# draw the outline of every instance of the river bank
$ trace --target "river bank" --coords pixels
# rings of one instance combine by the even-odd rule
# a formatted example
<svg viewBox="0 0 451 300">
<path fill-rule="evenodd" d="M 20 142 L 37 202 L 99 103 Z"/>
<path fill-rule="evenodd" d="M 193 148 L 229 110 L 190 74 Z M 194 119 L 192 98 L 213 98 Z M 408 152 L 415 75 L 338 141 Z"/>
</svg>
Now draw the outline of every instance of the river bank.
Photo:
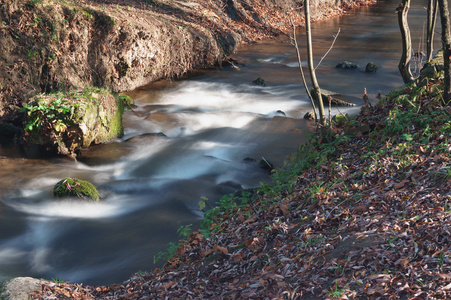
<svg viewBox="0 0 451 300">
<path fill-rule="evenodd" d="M 130 0 L 118 2 L 98 0 L 94 1 L 1 0 L 0 5 L 0 18 L 2 22 L 0 36 L 0 123 L 7 123 L 21 128 L 22 115 L 19 109 L 36 93 L 47 93 L 53 90 L 79 90 L 91 86 L 109 89 L 114 92 L 128 91 L 160 79 L 178 77 L 192 70 L 219 65 L 243 43 L 250 43 L 290 32 L 289 15 L 298 26 L 304 24 L 299 1 L 232 1 L 223 2 L 201 0 L 191 1 L 140 1 Z M 356 6 L 370 4 L 372 0 L 327 2 L 313 1 L 313 19 L 319 20 L 343 13 Z"/>
<path fill-rule="evenodd" d="M 161 255 L 171 257 L 163 268 L 137 274 L 123 283 L 97 287 L 55 282 L 44 284 L 41 291 L 32 294 L 33 299 L 46 299 L 53 297 L 62 297 L 92 299 L 137 299 L 143 297 L 154 299 L 169 298 L 180 299 L 225 298 L 356 299 L 378 297 L 384 298 L 447 299 L 451 292 L 451 248 L 449 228 L 451 224 L 451 107 L 442 100 L 443 85 L 440 76 L 421 84 L 406 85 L 387 95 L 375 106 L 364 106 L 358 116 L 352 119 L 342 118 L 334 124 L 328 137 L 314 138 L 300 149 L 287 166 L 276 171 L 270 184 L 222 198 L 218 207 L 205 213 L 204 227 L 188 236 L 186 230 L 180 230 L 184 239 Z"/>
</svg>

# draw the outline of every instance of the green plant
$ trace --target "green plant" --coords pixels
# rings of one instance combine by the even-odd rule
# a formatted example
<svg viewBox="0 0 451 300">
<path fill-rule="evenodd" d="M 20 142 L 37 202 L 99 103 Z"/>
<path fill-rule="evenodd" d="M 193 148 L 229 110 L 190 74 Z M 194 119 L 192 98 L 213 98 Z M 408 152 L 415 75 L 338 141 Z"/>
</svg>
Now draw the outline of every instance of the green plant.
<svg viewBox="0 0 451 300">
<path fill-rule="evenodd" d="M 185 238 L 189 236 L 191 234 L 192 230 L 191 228 L 192 224 L 188 224 L 190 225 L 181 226 L 177 231 L 178 235 Z"/>
<path fill-rule="evenodd" d="M 30 59 L 35 57 L 39 52 L 37 50 L 33 49 L 29 49 L 28 51 L 28 55 L 27 55 Z"/>
<path fill-rule="evenodd" d="M 328 290 L 328 293 L 329 297 L 336 298 L 340 298 L 346 294 L 346 287 L 340 288 L 338 287 L 337 282 L 335 285 Z"/>
<path fill-rule="evenodd" d="M 386 240 L 386 242 L 390 248 L 394 248 L 395 246 L 394 247 L 393 242 L 397 240 L 397 239 L 400 237 L 396 236 L 394 237 L 393 237 L 389 239 Z"/>
<path fill-rule="evenodd" d="M 444 264 L 445 260 L 445 256 L 443 252 L 441 252 L 439 258 L 439 262 L 438 262 L 440 267 L 442 268 Z"/>
<path fill-rule="evenodd" d="M 181 246 L 187 243 L 185 242 L 179 241 L 177 242 L 170 242 L 165 250 L 159 252 L 154 256 L 153 261 L 154 264 L 161 260 L 165 260 L 166 261 L 172 258 L 177 253 L 177 249 Z M 191 228 L 192 224 L 182 226 L 178 228 L 177 232 L 179 236 L 179 237 L 186 238 L 191 234 L 192 230 Z"/>
<path fill-rule="evenodd" d="M 55 119 L 54 128 L 62 126 L 66 126 L 64 124 L 68 115 L 70 114 L 71 110 L 70 106 L 65 104 L 67 101 L 63 99 L 64 94 L 57 94 L 55 99 L 51 103 L 37 101 L 33 103 L 27 104 L 22 108 L 22 112 L 26 112 L 28 121 L 25 125 L 24 128 L 25 131 L 30 131 L 41 128 L 45 119 Z"/>
<path fill-rule="evenodd" d="M 451 166 L 445 166 L 440 169 L 440 170 L 436 172 L 432 172 L 432 174 L 437 181 L 442 182 L 447 182 L 451 180 Z"/>
<path fill-rule="evenodd" d="M 60 284 L 64 283 L 64 280 L 57 278 L 51 280 L 56 284 Z"/>
</svg>

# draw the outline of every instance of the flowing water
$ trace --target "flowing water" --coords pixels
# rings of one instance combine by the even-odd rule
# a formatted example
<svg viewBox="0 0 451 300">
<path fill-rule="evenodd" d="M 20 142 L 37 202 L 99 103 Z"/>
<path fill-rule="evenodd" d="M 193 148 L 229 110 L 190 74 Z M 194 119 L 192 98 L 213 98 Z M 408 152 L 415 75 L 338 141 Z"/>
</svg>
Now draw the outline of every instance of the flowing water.
<svg viewBox="0 0 451 300">
<path fill-rule="evenodd" d="M 167 243 L 178 240 L 177 228 L 189 224 L 198 229 L 201 217 L 197 207 L 201 197 L 207 197 L 212 204 L 222 196 L 241 188 L 255 187 L 271 178 L 257 163 L 263 158 L 280 166 L 290 153 L 294 153 L 299 145 L 307 140 L 306 133 L 312 132 L 313 124 L 301 118 L 311 108 L 299 78 L 299 71 L 294 49 L 287 37 L 280 38 L 243 47 L 233 57 L 239 62 L 240 70 L 229 67 L 223 69 L 198 71 L 181 80 L 158 82 L 129 93 L 136 100 L 137 108 L 124 114 L 125 135 L 107 144 L 94 146 L 84 151 L 78 162 L 62 158 L 32 159 L 22 158 L 16 147 L 3 141 L 0 145 L 0 281 L 17 276 L 31 276 L 83 282 L 87 284 L 105 284 L 122 281 L 136 271 L 154 269 L 153 258 L 156 253 L 165 249 Z M 320 87 L 341 93 L 360 106 L 364 87 L 373 100 L 379 91 L 383 94 L 402 84 L 397 67 L 401 47 L 395 10 L 398 1 L 385 1 L 371 7 L 362 8 L 344 16 L 313 24 L 314 49 L 316 63 L 328 49 L 339 28 L 340 33 L 333 48 L 317 69 Z M 68 200 L 53 200 L 52 189 L 56 182 L 65 177 L 75 177 L 90 181 L 101 190 L 102 202 L 97 204 Z M 422 35 L 426 1 L 410 11 L 410 18 L 413 41 L 417 46 Z M 361 65 L 358 70 L 335 70 L 336 63 L 345 59 Z M 364 73 L 364 66 L 371 61 L 379 66 L 378 73 Z M 332 113 L 356 113 L 358 107 L 334 109 Z M 250 82 L 261 76 L 267 83 L 266 87 L 256 86 Z M 298 38 L 302 48 L 304 36 L 299 34 Z M 162 131 L 166 136 L 151 135 Z"/>
</svg>

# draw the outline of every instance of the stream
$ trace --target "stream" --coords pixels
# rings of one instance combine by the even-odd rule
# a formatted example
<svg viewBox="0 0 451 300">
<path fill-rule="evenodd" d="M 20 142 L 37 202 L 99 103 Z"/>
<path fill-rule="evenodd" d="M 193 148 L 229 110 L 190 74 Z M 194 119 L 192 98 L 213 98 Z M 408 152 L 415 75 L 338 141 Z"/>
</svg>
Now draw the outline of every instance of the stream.
<svg viewBox="0 0 451 300">
<path fill-rule="evenodd" d="M 28 276 L 98 285 L 123 281 L 139 270 L 151 270 L 163 262 L 153 265 L 153 256 L 165 249 L 167 244 L 178 240 L 177 229 L 191 223 L 193 229 L 198 228 L 203 215 L 198 209 L 198 203 L 204 196 L 212 206 L 224 195 L 242 188 L 256 187 L 262 182 L 269 182 L 270 174 L 258 165 L 263 158 L 279 167 L 315 129 L 313 123 L 302 118 L 311 108 L 300 78 L 295 50 L 288 37 L 282 36 L 276 39 L 243 46 L 232 57 L 239 62 L 239 70 L 232 67 L 196 71 L 180 80 L 157 82 L 128 93 L 136 102 L 137 108 L 124 114 L 125 135 L 107 144 L 93 146 L 83 151 L 77 162 L 64 158 L 22 158 L 16 145 L 0 140 L 0 283 L 13 277 Z M 317 69 L 318 82 L 322 88 L 340 93 L 358 106 L 332 108 L 332 114 L 342 113 L 355 114 L 360 110 L 364 87 L 373 102 L 378 92 L 385 94 L 403 83 L 397 67 L 401 53 L 401 42 L 395 9 L 400 1 L 388 0 L 369 7 L 361 8 L 343 16 L 313 24 L 312 29 L 316 63 L 326 52 L 340 27 L 340 33 L 333 48 Z M 63 177 L 74 177 L 90 181 L 98 188 L 102 198 L 101 203 L 90 203 L 73 200 L 55 200 L 52 196 L 53 186 Z M 409 19 L 414 49 L 419 48 L 426 16 L 426 1 L 420 1 L 410 10 Z M 335 64 L 345 60 L 359 64 L 359 69 L 347 70 L 336 69 Z M 375 62 L 379 68 L 378 73 L 364 73 L 367 62 Z M 268 86 L 258 86 L 251 83 L 258 77 L 264 78 Z M 298 39 L 301 48 L 305 39 L 300 29 Z M 435 48 L 440 48 L 438 23 Z M 165 136 L 154 135 L 161 131 Z"/>
</svg>

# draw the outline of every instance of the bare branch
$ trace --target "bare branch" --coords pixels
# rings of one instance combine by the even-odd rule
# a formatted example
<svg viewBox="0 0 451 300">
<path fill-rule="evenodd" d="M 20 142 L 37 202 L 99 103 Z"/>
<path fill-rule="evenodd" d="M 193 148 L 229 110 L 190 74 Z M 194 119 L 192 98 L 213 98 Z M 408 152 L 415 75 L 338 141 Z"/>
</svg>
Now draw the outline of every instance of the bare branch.
<svg viewBox="0 0 451 300">
<path fill-rule="evenodd" d="M 319 67 L 321 63 L 328 54 L 332 49 L 335 43 L 336 39 L 337 39 L 341 29 L 339 28 L 337 33 L 334 37 L 334 39 L 329 49 L 328 50 L 320 60 L 315 68 L 315 70 Z"/>
</svg>

